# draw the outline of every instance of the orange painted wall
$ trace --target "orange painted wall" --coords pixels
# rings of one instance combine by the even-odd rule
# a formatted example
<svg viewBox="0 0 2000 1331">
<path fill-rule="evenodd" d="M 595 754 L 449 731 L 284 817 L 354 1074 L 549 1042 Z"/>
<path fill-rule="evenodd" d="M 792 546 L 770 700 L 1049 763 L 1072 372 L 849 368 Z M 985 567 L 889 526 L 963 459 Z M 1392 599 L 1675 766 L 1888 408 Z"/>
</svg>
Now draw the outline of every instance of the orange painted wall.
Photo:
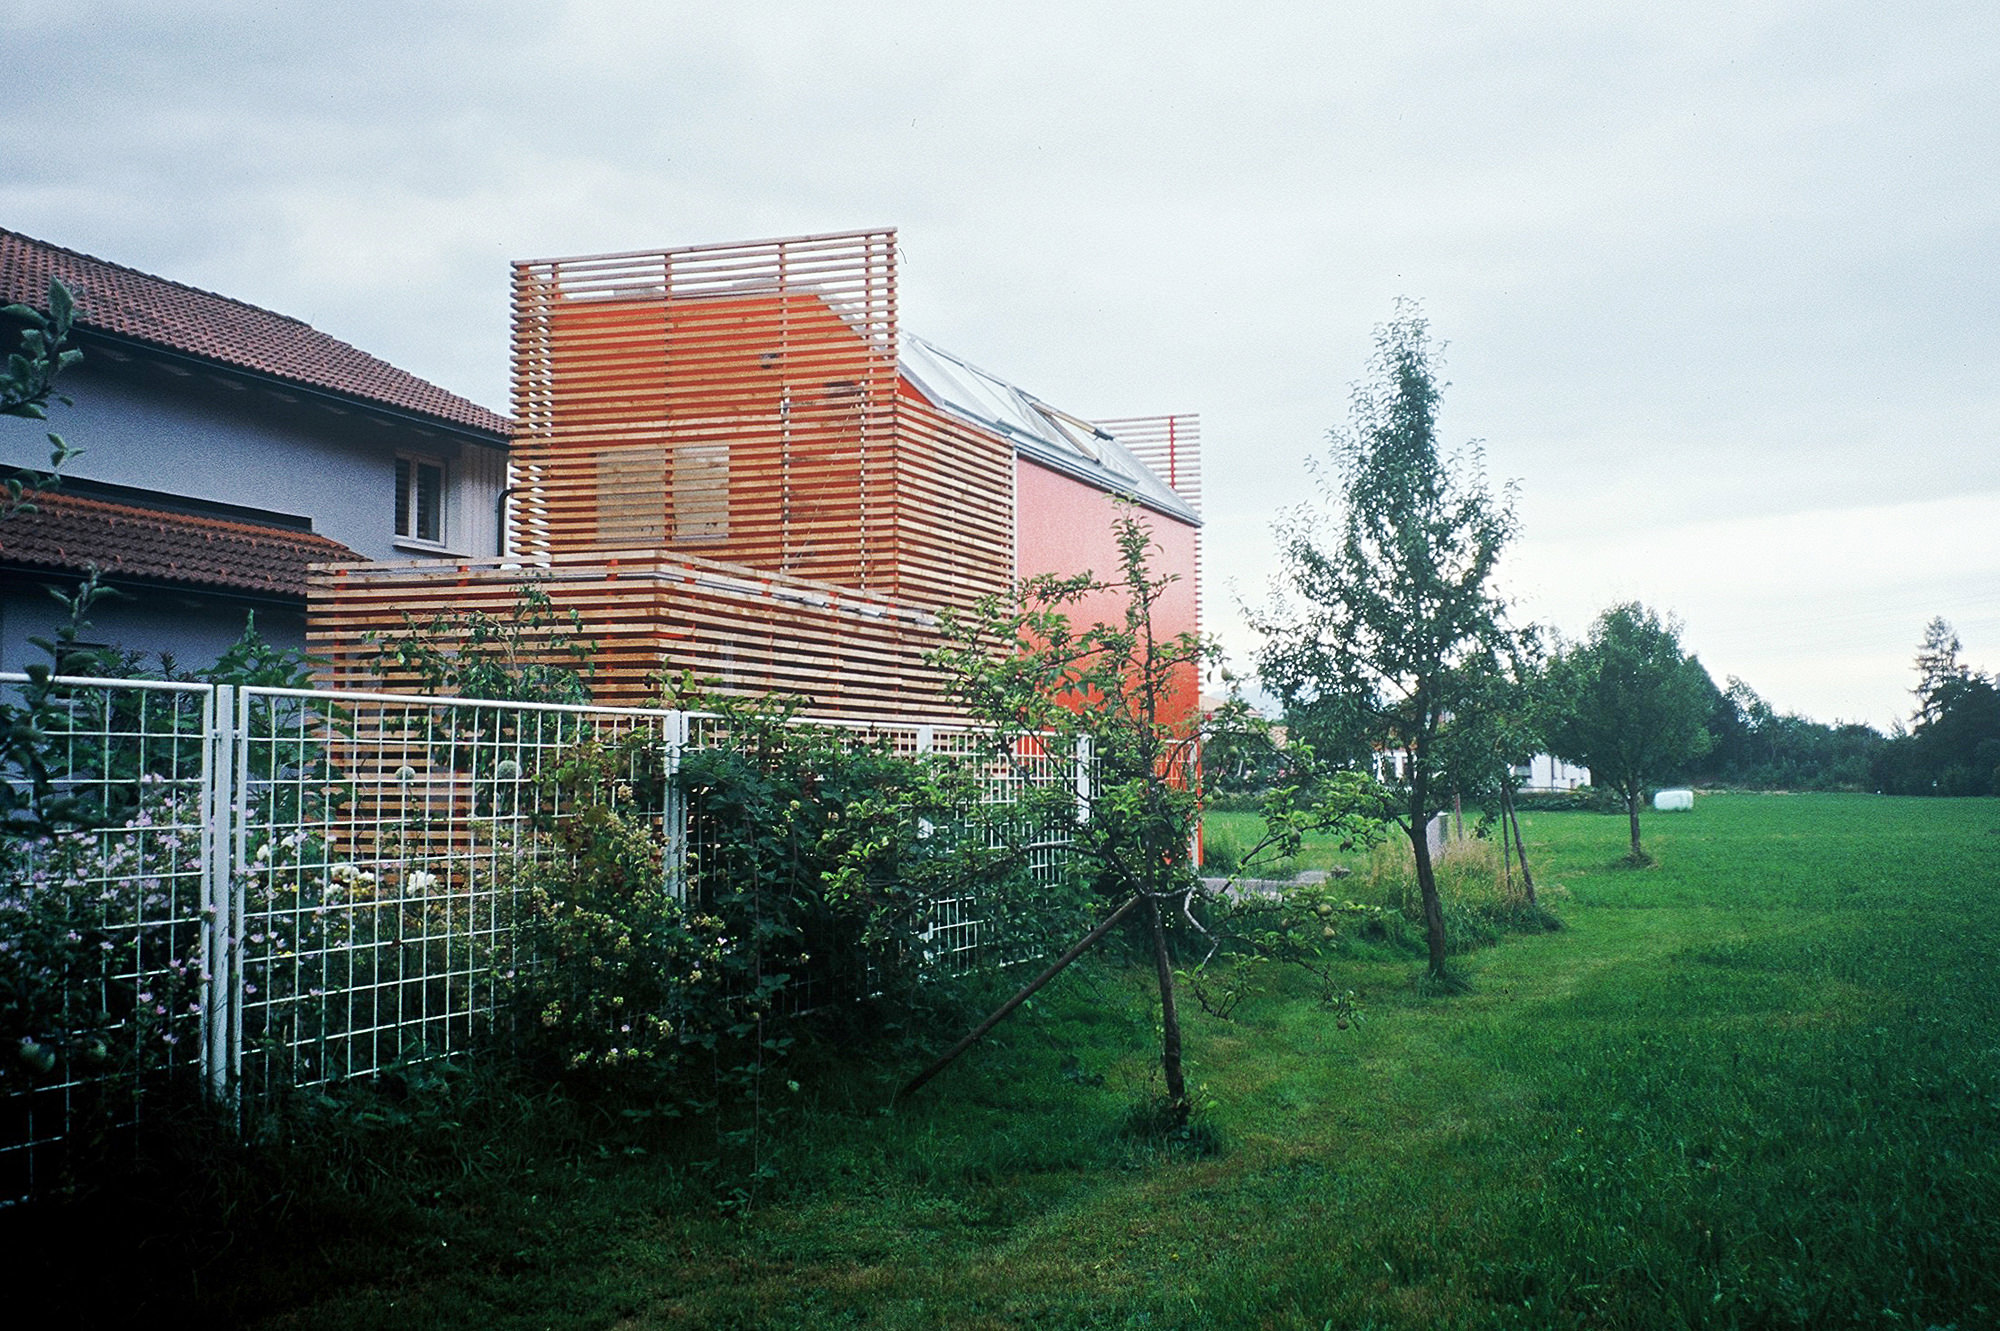
<svg viewBox="0 0 2000 1331">
<path fill-rule="evenodd" d="M 1023 578 L 1043 574 L 1069 576 L 1086 570 L 1106 579 L 1118 576 L 1121 563 L 1112 525 L 1122 509 L 1117 499 L 1082 482 L 1024 458 L 1016 458 L 1017 575 Z M 1177 575 L 1179 580 L 1168 588 L 1155 610 L 1154 629 L 1158 638 L 1199 631 L 1196 574 L 1196 527 L 1141 506 L 1134 509 L 1157 545 L 1152 571 Z M 1178 721 L 1199 715 L 1199 670 L 1191 663 L 1178 670 L 1162 719 Z M 1122 593 L 1107 590 L 1080 604 L 1070 615 L 1077 624 L 1122 622 L 1127 602 Z"/>
</svg>

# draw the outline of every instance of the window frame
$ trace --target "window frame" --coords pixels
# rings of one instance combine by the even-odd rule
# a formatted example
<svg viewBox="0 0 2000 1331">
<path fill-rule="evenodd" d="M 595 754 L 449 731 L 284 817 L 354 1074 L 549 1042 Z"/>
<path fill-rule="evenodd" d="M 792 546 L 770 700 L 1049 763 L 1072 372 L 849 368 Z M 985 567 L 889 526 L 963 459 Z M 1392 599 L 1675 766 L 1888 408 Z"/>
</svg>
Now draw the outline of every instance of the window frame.
<svg viewBox="0 0 2000 1331">
<path fill-rule="evenodd" d="M 429 550 L 445 550 L 449 533 L 447 522 L 449 466 L 443 458 L 416 453 L 398 452 L 394 458 L 392 534 L 396 545 Z M 437 477 L 433 518 L 436 535 L 426 535 L 421 532 L 422 502 L 421 476 L 426 469 L 433 471 Z"/>
</svg>

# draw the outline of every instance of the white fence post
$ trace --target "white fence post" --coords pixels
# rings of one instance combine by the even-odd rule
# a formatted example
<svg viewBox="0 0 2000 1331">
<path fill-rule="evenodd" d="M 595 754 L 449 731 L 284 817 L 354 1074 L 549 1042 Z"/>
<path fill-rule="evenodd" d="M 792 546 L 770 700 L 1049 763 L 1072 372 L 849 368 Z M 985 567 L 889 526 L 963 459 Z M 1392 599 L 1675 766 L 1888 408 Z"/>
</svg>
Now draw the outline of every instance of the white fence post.
<svg viewBox="0 0 2000 1331">
<path fill-rule="evenodd" d="M 226 885 L 229 904 L 229 950 L 232 985 L 228 1007 L 228 1041 L 229 1053 L 227 1101 L 232 1107 L 238 1103 L 243 1053 L 244 1010 L 246 1003 L 246 941 L 248 868 L 248 828 L 253 811 L 250 793 L 250 723 L 252 696 L 249 688 L 237 687 L 228 689 L 233 696 L 218 713 L 226 718 L 226 733 L 220 738 L 232 748 L 235 777 L 228 806 L 229 848 Z"/>
<path fill-rule="evenodd" d="M 662 813 L 666 886 L 670 895 L 684 903 L 687 898 L 687 859 L 690 833 L 687 798 L 678 781 L 683 752 L 690 735 L 689 715 L 685 710 L 672 710 L 661 718 L 661 732 L 665 750 L 664 760 L 665 788 Z"/>
<path fill-rule="evenodd" d="M 1094 794 L 1093 751 L 1091 736 L 1080 734 L 1077 738 L 1074 765 L 1074 785 L 1077 801 L 1077 821 L 1080 826 L 1090 822 L 1091 805 Z"/>
<path fill-rule="evenodd" d="M 238 1001 L 235 969 L 237 924 L 232 871 L 235 857 L 236 721 L 237 687 L 224 685 L 213 688 L 205 700 L 202 805 L 203 814 L 202 939 L 202 1068 L 206 1092 L 220 1104 L 231 1095 L 234 1068 L 230 1037 Z"/>
</svg>

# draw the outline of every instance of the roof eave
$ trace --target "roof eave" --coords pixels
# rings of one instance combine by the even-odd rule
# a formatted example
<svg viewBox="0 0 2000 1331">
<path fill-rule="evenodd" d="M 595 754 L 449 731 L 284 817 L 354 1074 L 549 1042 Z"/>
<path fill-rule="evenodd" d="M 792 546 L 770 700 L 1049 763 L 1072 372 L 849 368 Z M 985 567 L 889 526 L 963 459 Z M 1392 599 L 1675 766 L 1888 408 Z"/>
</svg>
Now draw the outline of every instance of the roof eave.
<svg viewBox="0 0 2000 1331">
<path fill-rule="evenodd" d="M 452 434 L 470 442 L 506 449 L 510 446 L 511 421 L 505 429 L 489 430 L 474 425 L 389 404 L 377 398 L 335 391 L 218 358 L 201 356 L 141 338 L 81 323 L 74 330 L 78 335 L 169 362 L 199 367 L 205 372 L 231 374 L 260 385 L 324 403 L 338 404 L 344 409 L 358 409 L 408 425 Z"/>
</svg>

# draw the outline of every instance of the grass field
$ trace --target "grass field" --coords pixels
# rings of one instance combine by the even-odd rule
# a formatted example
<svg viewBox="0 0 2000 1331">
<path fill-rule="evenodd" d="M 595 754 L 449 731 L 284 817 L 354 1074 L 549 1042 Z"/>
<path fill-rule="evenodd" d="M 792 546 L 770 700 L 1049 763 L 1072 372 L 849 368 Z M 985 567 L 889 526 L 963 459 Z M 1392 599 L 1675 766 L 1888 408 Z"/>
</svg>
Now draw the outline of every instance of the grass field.
<svg viewBox="0 0 2000 1331">
<path fill-rule="evenodd" d="M 1721 794 L 1643 824 L 1654 868 L 1625 868 L 1623 818 L 1566 812 L 1526 820 L 1539 883 L 1568 928 L 1506 939 L 1462 958 L 1470 993 L 1427 998 L 1413 986 L 1417 954 L 1393 943 L 1351 945 L 1341 974 L 1361 996 L 1361 1020 L 1341 1031 L 1300 976 L 1244 1002 L 1229 1023 L 1189 1012 L 1189 1062 L 1218 1142 L 1199 1150 L 1120 1132 L 1127 1110 L 1153 1089 L 1153 1022 L 1143 972 L 1083 966 L 905 1109 L 882 1111 L 906 1065 L 806 1081 L 773 1148 L 777 1178 L 753 1210 L 722 1216 L 631 1128 L 548 1103 L 535 1130 L 470 1149 L 465 1134 L 508 1131 L 521 1107 L 454 1109 L 455 1153 L 382 1161 L 380 1191 L 345 1215 L 301 1208 L 279 1229 L 152 1291 L 165 1307 L 197 1296 L 218 1320 L 288 1327 L 1633 1327 L 2000 1326 L 2000 802 Z"/>
</svg>

